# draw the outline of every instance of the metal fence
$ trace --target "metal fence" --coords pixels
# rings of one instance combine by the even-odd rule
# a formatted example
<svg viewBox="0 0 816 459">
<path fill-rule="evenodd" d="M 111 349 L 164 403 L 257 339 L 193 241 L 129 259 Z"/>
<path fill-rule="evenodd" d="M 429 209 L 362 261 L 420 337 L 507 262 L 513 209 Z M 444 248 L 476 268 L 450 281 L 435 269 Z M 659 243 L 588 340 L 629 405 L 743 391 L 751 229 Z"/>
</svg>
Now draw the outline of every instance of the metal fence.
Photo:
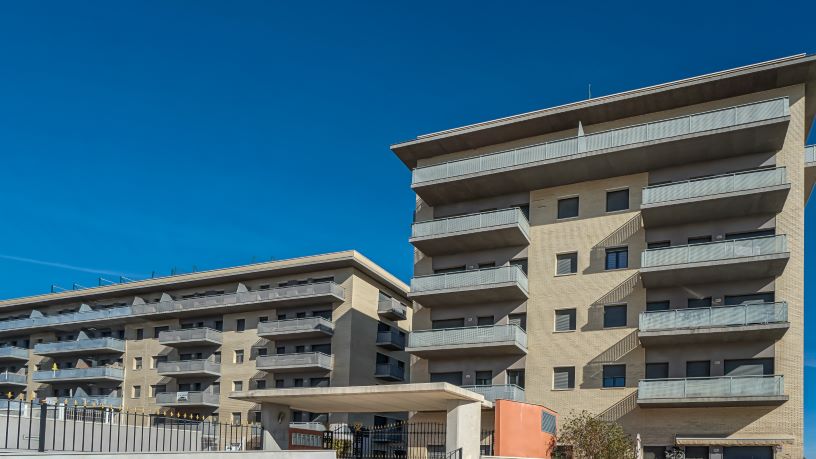
<svg viewBox="0 0 816 459">
<path fill-rule="evenodd" d="M 323 433 L 323 449 L 334 449 L 338 459 L 368 459 L 377 458 L 388 459 L 392 458 L 409 459 L 445 459 L 448 453 L 445 449 L 446 439 L 445 424 L 427 423 L 416 423 L 403 422 L 379 426 L 340 426 Z"/>
<path fill-rule="evenodd" d="M 690 180 L 646 187 L 643 190 L 642 201 L 644 205 L 710 196 L 725 193 L 750 190 L 780 185 L 787 183 L 786 170 L 785 166 L 776 168 L 757 170 L 706 177 Z"/>
<path fill-rule="evenodd" d="M 452 328 L 414 331 L 409 334 L 408 347 L 414 349 L 419 349 L 429 347 L 497 343 L 512 342 L 525 349 L 527 345 L 527 335 L 518 325 L 492 325 L 490 326 L 483 326 Z"/>
<path fill-rule="evenodd" d="M 414 223 L 412 227 L 412 238 L 446 235 L 459 232 L 476 230 L 508 225 L 517 225 L 525 235 L 529 235 L 529 223 L 520 208 L 512 208 L 452 217 Z"/>
<path fill-rule="evenodd" d="M 214 421 L 196 416 L 172 416 L 120 411 L 112 408 L 93 408 L 73 406 L 66 404 L 50 404 L 38 401 L 4 400 L 0 405 L 0 449 L 15 450 L 100 452 L 219 451 L 262 450 L 262 427 L 257 424 L 236 425 Z"/>
<path fill-rule="evenodd" d="M 414 168 L 412 176 L 412 184 L 448 179 L 543 161 L 565 158 L 573 155 L 636 144 L 641 142 L 665 140 L 674 137 L 698 133 L 778 118 L 789 115 L 789 102 L 787 97 L 741 105 L 669 119 L 660 120 L 648 123 L 629 126 L 596 133 L 538 144 L 525 147 L 427 166 Z"/>
<path fill-rule="evenodd" d="M 816 145 L 805 146 L 805 162 L 808 163 L 816 162 Z"/>
<path fill-rule="evenodd" d="M 723 260 L 754 256 L 774 254 L 781 254 L 787 252 L 786 237 L 784 235 L 739 239 L 715 242 L 645 250 L 642 254 L 642 264 L 643 268 L 689 263 Z"/>
<path fill-rule="evenodd" d="M 460 288 L 470 288 L 483 287 L 487 285 L 515 282 L 526 292 L 528 291 L 528 279 L 519 265 L 506 266 L 490 268 L 414 277 L 411 281 L 411 292 L 416 293 L 430 291 Z"/>
<path fill-rule="evenodd" d="M 754 376 L 727 376 L 717 377 L 656 379 L 640 380 L 638 388 L 638 400 L 725 397 L 743 397 L 780 396 L 784 394 L 784 379 L 782 375 L 758 375 Z"/>
<path fill-rule="evenodd" d="M 463 388 L 475 392 L 484 396 L 486 400 L 493 402 L 497 400 L 508 400 L 524 402 L 525 400 L 525 393 L 524 389 L 516 385 L 510 384 L 505 385 L 478 385 L 460 386 Z"/>
<path fill-rule="evenodd" d="M 787 303 L 783 302 L 776 303 L 754 303 L 717 307 L 677 309 L 672 310 L 644 312 L 640 313 L 639 330 L 644 331 L 651 331 L 681 329 L 702 328 L 777 323 L 783 323 L 788 321 Z"/>
</svg>

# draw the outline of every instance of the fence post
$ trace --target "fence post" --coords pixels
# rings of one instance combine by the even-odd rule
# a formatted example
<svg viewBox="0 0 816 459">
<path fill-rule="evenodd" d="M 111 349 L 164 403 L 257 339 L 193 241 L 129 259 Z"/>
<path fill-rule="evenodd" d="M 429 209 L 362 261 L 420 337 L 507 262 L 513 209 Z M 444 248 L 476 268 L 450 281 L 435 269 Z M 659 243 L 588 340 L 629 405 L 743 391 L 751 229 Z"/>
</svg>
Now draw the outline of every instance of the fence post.
<svg viewBox="0 0 816 459">
<path fill-rule="evenodd" d="M 40 404 L 40 418 L 39 422 L 38 443 L 38 452 L 45 452 L 46 439 L 47 417 L 47 410 L 48 406 L 46 402 L 42 401 Z"/>
</svg>

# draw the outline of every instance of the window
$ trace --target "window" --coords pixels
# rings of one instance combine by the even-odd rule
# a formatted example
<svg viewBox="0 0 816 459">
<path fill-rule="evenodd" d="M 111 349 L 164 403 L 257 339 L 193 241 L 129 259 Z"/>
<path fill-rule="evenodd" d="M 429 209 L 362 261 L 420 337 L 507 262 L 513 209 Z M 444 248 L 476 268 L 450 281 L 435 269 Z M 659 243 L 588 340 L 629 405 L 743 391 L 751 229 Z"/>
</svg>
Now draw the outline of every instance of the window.
<svg viewBox="0 0 816 459">
<path fill-rule="evenodd" d="M 159 334 L 164 331 L 168 331 L 169 330 L 169 326 L 160 326 L 158 327 L 154 327 L 154 338 L 159 338 Z"/>
<path fill-rule="evenodd" d="M 490 326 L 494 325 L 494 320 L 493 316 L 479 316 L 481 317 L 477 317 L 477 325 L 480 326 Z"/>
<path fill-rule="evenodd" d="M 685 449 L 685 459 L 709 459 L 710 455 L 709 448 L 708 446 L 686 446 Z"/>
<path fill-rule="evenodd" d="M 666 446 L 644 446 L 644 452 L 643 459 L 664 459 L 666 456 Z"/>
<path fill-rule="evenodd" d="M 762 293 L 741 295 L 726 295 L 724 298 L 724 305 L 729 305 L 767 303 L 773 303 L 775 300 L 775 292 Z"/>
<path fill-rule="evenodd" d="M 310 378 L 309 381 L 309 385 L 312 387 L 328 387 L 330 384 L 330 379 L 326 377 L 318 377 L 316 378 Z"/>
<path fill-rule="evenodd" d="M 512 369 L 506 371 L 507 381 L 508 384 L 517 386 L 521 388 L 525 388 L 525 371 L 522 369 Z"/>
<path fill-rule="evenodd" d="M 770 229 L 768 230 L 761 230 L 745 232 L 735 233 L 728 233 L 724 236 L 726 240 L 731 240 L 751 238 L 762 237 L 775 236 L 775 229 Z"/>
<path fill-rule="evenodd" d="M 233 391 L 242 391 L 243 389 L 243 381 L 233 381 Z"/>
<path fill-rule="evenodd" d="M 651 242 L 647 243 L 647 248 L 650 249 L 656 249 L 670 247 L 670 241 L 660 241 L 656 242 Z"/>
<path fill-rule="evenodd" d="M 697 299 L 693 298 L 689 298 L 687 304 L 687 308 L 707 308 L 712 306 L 712 300 L 711 296 L 706 298 L 701 298 Z"/>
<path fill-rule="evenodd" d="M 259 323 L 267 322 L 268 320 L 268 316 L 260 316 L 258 320 Z"/>
<path fill-rule="evenodd" d="M 258 389 L 265 389 L 266 387 L 266 380 L 260 379 L 262 380 L 255 380 L 255 388 Z"/>
<path fill-rule="evenodd" d="M 710 376 L 711 361 L 687 361 L 686 364 L 686 378 L 706 377 Z"/>
<path fill-rule="evenodd" d="M 233 412 L 232 415 L 232 424 L 235 425 L 240 425 L 241 423 L 241 413 L 239 412 Z"/>
<path fill-rule="evenodd" d="M 132 398 L 140 398 L 141 396 L 141 386 L 136 385 L 132 387 Z"/>
<path fill-rule="evenodd" d="M 475 384 L 479 386 L 487 386 L 492 385 L 492 371 L 475 371 Z"/>
<path fill-rule="evenodd" d="M 286 314 L 278 314 L 277 319 L 278 320 L 286 320 Z"/>
<path fill-rule="evenodd" d="M 509 262 L 510 266 L 518 266 L 522 271 L 526 276 L 528 273 L 528 259 L 526 258 L 521 258 L 519 259 L 514 259 Z"/>
<path fill-rule="evenodd" d="M 157 368 L 158 364 L 165 362 L 167 362 L 167 356 L 153 356 L 152 359 L 152 368 Z"/>
<path fill-rule="evenodd" d="M 134 357 L 133 362 L 133 369 L 136 370 L 141 370 L 143 366 L 143 364 L 142 357 Z"/>
<path fill-rule="evenodd" d="M 266 356 L 268 355 L 268 351 L 267 348 L 257 348 L 257 356 Z"/>
<path fill-rule="evenodd" d="M 560 390 L 575 389 L 575 367 L 555 367 L 553 375 L 553 390 Z"/>
<path fill-rule="evenodd" d="M 667 301 L 659 301 L 647 302 L 646 307 L 646 311 L 664 311 L 670 309 L 670 301 L 666 300 Z"/>
<path fill-rule="evenodd" d="M 447 382 L 454 385 L 461 386 L 462 384 L 462 372 L 447 372 L 445 373 L 430 373 L 430 382 Z"/>
<path fill-rule="evenodd" d="M 604 307 L 604 328 L 625 327 L 627 324 L 627 305 L 609 305 Z"/>
<path fill-rule="evenodd" d="M 276 354 L 281 355 L 286 353 L 286 349 L 285 346 L 277 346 L 276 349 Z"/>
<path fill-rule="evenodd" d="M 691 237 L 687 239 L 687 244 L 690 245 L 700 244 L 712 242 L 712 238 L 709 234 L 708 236 L 705 236 Z"/>
<path fill-rule="evenodd" d="M 579 213 L 579 197 L 571 197 L 557 200 L 557 218 L 562 219 L 578 217 Z"/>
<path fill-rule="evenodd" d="M 622 189 L 624 190 L 608 191 L 606 197 L 606 212 L 612 212 L 626 210 L 629 208 L 629 189 Z"/>
<path fill-rule="evenodd" d="M 508 323 L 511 325 L 515 325 L 522 329 L 522 330 L 526 330 L 526 313 L 520 313 L 518 314 L 508 314 Z"/>
<path fill-rule="evenodd" d="M 140 328 L 138 329 L 136 329 L 136 340 L 143 340 L 144 338 L 144 329 Z"/>
<path fill-rule="evenodd" d="M 464 266 L 459 266 L 455 267 L 438 269 L 434 269 L 434 274 L 440 274 L 451 273 L 462 272 L 466 270 L 466 266 L 462 265 Z"/>
<path fill-rule="evenodd" d="M 239 364 L 244 363 L 244 350 L 235 350 L 234 353 L 234 363 Z"/>
<path fill-rule="evenodd" d="M 646 368 L 645 375 L 646 379 L 664 379 L 668 378 L 669 370 L 669 364 L 665 362 L 658 363 L 647 363 Z"/>
<path fill-rule="evenodd" d="M 577 251 L 572 253 L 558 254 L 556 257 L 557 261 L 556 268 L 556 275 L 564 275 L 577 273 Z"/>
<path fill-rule="evenodd" d="M 464 327 L 464 317 L 459 319 L 432 320 L 432 329 L 458 328 Z"/>
<path fill-rule="evenodd" d="M 283 379 L 276 379 L 275 382 L 275 387 L 278 388 L 284 388 L 285 380 Z"/>
<path fill-rule="evenodd" d="M 626 365 L 603 365 L 603 388 L 610 388 L 625 387 L 626 381 Z"/>
<path fill-rule="evenodd" d="M 222 320 L 218 320 L 216 321 L 215 322 L 215 330 L 219 331 L 223 331 L 223 322 Z"/>
<path fill-rule="evenodd" d="M 237 319 L 236 322 L 236 331 L 241 332 L 245 331 L 245 325 L 246 327 L 245 321 L 246 323 L 245 319 Z"/>
<path fill-rule="evenodd" d="M 152 393 L 152 397 L 156 397 L 158 393 L 159 394 L 167 392 L 166 391 L 166 385 L 155 385 L 151 386 Z"/>
<path fill-rule="evenodd" d="M 496 266 L 495 262 L 484 262 L 482 263 L 478 263 L 478 269 L 484 269 L 493 268 Z"/>
<path fill-rule="evenodd" d="M 555 326 L 554 331 L 559 332 L 572 331 L 576 330 L 576 309 L 563 309 L 555 311 Z"/>
<path fill-rule="evenodd" d="M 304 387 L 304 382 L 303 378 L 294 378 L 293 382 L 293 386 L 296 387 Z"/>
<path fill-rule="evenodd" d="M 628 247 L 621 247 L 619 248 L 610 248 L 606 249 L 606 254 L 605 269 L 610 270 L 628 268 Z"/>
<path fill-rule="evenodd" d="M 260 411 L 254 411 L 252 412 L 253 422 L 256 423 L 261 423 L 262 421 L 262 412 Z"/>
</svg>

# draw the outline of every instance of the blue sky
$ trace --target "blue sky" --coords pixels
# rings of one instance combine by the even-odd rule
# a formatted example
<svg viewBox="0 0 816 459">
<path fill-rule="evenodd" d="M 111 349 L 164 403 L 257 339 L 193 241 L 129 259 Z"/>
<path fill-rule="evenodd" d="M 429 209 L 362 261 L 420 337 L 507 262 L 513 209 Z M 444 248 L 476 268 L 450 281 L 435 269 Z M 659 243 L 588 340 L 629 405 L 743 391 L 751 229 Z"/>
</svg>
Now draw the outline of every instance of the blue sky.
<svg viewBox="0 0 816 459">
<path fill-rule="evenodd" d="M 803 52 L 816 53 L 816 37 L 813 33 L 814 2 L 787 2 L 784 10 L 772 2 L 685 2 L 681 4 L 598 2 L 401 2 L 340 3 L 245 1 L 60 2 L 5 2 L 0 8 L 0 189 L 0 298 L 43 293 L 53 284 L 95 286 L 99 276 L 143 278 L 149 275 L 209 268 L 351 248 L 358 249 L 405 280 L 410 277 L 412 257 L 407 241 L 413 203 L 409 171 L 387 150 L 390 144 L 423 133 L 584 99 L 590 82 L 596 96 Z M 812 202 L 806 215 L 808 246 L 807 285 L 814 281 L 814 212 Z M 807 388 L 816 391 L 816 342 L 806 342 Z M 811 396 L 805 403 L 810 436 L 815 438 L 816 404 Z"/>
</svg>

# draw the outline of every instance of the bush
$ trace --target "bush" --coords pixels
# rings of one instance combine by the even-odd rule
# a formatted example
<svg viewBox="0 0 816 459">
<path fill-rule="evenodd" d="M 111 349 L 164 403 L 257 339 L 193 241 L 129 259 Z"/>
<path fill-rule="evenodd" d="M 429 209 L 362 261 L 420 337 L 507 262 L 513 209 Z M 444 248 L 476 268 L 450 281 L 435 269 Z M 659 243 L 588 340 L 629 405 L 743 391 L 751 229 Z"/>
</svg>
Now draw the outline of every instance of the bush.
<svg viewBox="0 0 816 459">
<path fill-rule="evenodd" d="M 603 421 L 587 411 L 583 411 L 577 414 L 572 413 L 569 418 L 559 429 L 558 445 L 569 445 L 573 459 L 635 459 L 635 445 L 633 440 L 618 423 Z"/>
</svg>

